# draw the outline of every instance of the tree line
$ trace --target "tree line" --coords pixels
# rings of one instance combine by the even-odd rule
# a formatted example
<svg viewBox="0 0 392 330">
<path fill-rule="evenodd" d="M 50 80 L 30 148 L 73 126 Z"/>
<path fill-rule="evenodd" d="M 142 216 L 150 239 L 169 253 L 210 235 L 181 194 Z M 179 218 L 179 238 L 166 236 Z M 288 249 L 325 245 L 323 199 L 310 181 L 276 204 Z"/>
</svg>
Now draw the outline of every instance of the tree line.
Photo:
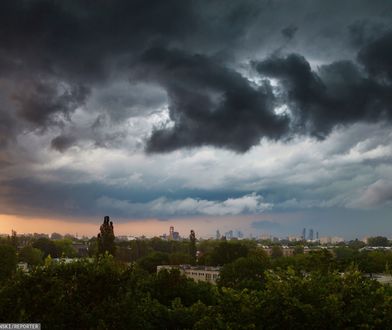
<svg viewBox="0 0 392 330">
<path fill-rule="evenodd" d="M 0 288 L 0 322 L 41 322 L 43 329 L 269 329 L 339 329 L 356 328 L 387 329 L 392 327 L 392 287 L 382 285 L 375 281 L 364 277 L 354 267 L 343 273 L 327 270 L 316 270 L 309 272 L 299 272 L 290 267 L 286 269 L 268 269 L 261 272 L 256 263 L 263 261 L 257 256 L 252 256 L 253 260 L 241 257 L 232 263 L 225 265 L 221 280 L 217 286 L 188 279 L 175 270 L 150 274 L 136 263 L 129 265 L 116 261 L 111 255 L 107 254 L 90 261 L 84 258 L 73 263 L 55 263 L 49 257 L 43 266 L 35 268 L 28 273 L 18 272 L 2 281 Z M 234 275 L 242 269 L 246 270 L 241 279 L 229 277 L 231 271 Z"/>
</svg>

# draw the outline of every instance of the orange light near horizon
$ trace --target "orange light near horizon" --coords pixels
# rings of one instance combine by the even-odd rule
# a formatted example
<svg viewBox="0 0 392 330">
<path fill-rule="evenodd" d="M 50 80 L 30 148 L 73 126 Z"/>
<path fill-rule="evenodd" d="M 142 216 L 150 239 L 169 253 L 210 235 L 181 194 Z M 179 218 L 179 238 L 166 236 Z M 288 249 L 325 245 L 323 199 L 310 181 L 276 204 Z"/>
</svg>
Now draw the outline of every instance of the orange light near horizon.
<svg viewBox="0 0 392 330">
<path fill-rule="evenodd" d="M 11 230 L 15 230 L 18 234 L 35 233 L 44 233 L 49 234 L 56 232 L 63 234 L 67 233 L 71 234 L 86 235 L 90 236 L 97 231 L 97 225 L 93 223 L 80 222 L 73 222 L 55 219 L 47 219 L 32 217 L 25 217 L 10 215 L 0 215 L 0 233 L 11 233 Z"/>
<path fill-rule="evenodd" d="M 172 219 L 165 221 L 154 219 L 118 219 L 111 217 L 114 223 L 114 227 L 115 235 L 147 236 L 148 237 L 159 236 L 164 233 L 169 234 L 169 226 L 174 226 L 176 231 L 178 231 L 182 237 L 188 237 L 191 229 L 195 230 L 197 237 L 213 237 L 217 228 L 223 232 L 230 229 L 238 228 L 240 223 L 242 229 L 251 228 L 249 224 L 256 219 L 260 219 L 260 215 L 257 216 L 238 216 L 216 217 L 203 217 L 181 218 Z M 99 233 L 99 228 L 103 221 L 103 217 L 94 219 L 90 218 L 79 219 L 71 218 L 56 219 L 52 218 L 32 217 L 0 214 L 0 233 L 5 234 L 11 234 L 11 230 L 15 230 L 18 234 L 37 233 L 41 233 L 50 234 L 54 232 L 62 234 L 67 234 L 90 237 L 95 236 Z"/>
<path fill-rule="evenodd" d="M 90 219 L 81 219 L 78 221 L 67 219 L 46 219 L 35 217 L 27 217 L 11 215 L 0 215 L 0 233 L 5 234 L 10 234 L 13 229 L 19 234 L 36 233 L 41 233 L 50 234 L 54 232 L 62 234 L 68 234 L 82 236 L 94 236 L 98 234 L 103 218 L 95 221 Z M 123 222 L 118 221 L 114 218 L 110 218 L 114 221 L 115 231 L 115 235 L 128 235 L 139 236 L 144 235 L 149 237 L 159 235 L 168 232 L 169 224 L 175 224 L 179 227 L 183 227 L 181 221 L 177 219 L 171 222 L 161 221 L 154 219 L 141 219 Z"/>
</svg>

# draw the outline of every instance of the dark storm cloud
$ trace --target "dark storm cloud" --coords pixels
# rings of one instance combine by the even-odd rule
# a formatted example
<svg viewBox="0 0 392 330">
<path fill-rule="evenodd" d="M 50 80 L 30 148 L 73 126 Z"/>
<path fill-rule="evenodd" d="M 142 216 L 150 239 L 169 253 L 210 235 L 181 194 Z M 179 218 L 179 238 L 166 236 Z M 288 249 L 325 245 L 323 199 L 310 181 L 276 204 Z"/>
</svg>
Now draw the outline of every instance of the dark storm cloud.
<svg viewBox="0 0 392 330">
<path fill-rule="evenodd" d="M 29 81 L 23 85 L 21 89 L 12 96 L 18 105 L 19 111 L 19 115 L 24 119 L 38 126 L 44 126 L 49 122 L 47 121 L 55 122 L 57 118 L 53 118 L 54 114 L 68 117 L 70 113 L 84 102 L 88 93 L 88 89 L 83 86 L 72 86 L 69 88 L 56 84 L 55 82 Z"/>
<path fill-rule="evenodd" d="M 358 57 L 359 61 L 364 65 L 366 69 L 372 77 L 381 78 L 385 78 L 389 80 L 390 85 L 392 82 L 392 30 L 390 32 L 375 40 L 366 46 L 359 52 Z"/>
<path fill-rule="evenodd" d="M 361 47 L 368 44 L 373 41 L 381 35 L 387 32 L 388 26 L 381 22 L 375 22 L 364 19 L 361 19 L 352 23 L 348 25 L 348 29 L 350 40 L 353 46 L 357 46 Z"/>
<path fill-rule="evenodd" d="M 15 118 L 13 136 L 26 129 L 26 121 L 29 128 L 45 128 L 49 125 L 58 125 L 63 120 L 67 120 L 74 110 L 85 103 L 89 89 L 107 84 L 119 74 L 124 72 L 124 64 L 153 45 L 185 47 L 189 49 L 195 48 L 209 52 L 219 51 L 239 38 L 247 27 L 243 20 L 249 22 L 258 14 L 253 1 L 245 1 L 237 5 L 228 5 L 220 1 L 200 3 L 171 0 L 166 1 L 144 0 L 129 1 L 123 0 L 108 2 L 103 0 L 95 1 L 68 1 L 38 0 L 36 1 L 10 1 L 0 3 L 0 78 L 13 82 L 15 90 L 7 96 L 13 100 Z M 126 97 L 114 101 L 108 96 L 101 105 L 113 108 L 110 112 L 111 117 L 122 120 L 158 103 L 155 95 L 151 101 L 136 97 Z M 61 91 L 62 84 L 68 87 L 65 91 Z M 124 105 L 125 110 L 115 108 Z M 1 142 L 6 141 L 2 135 Z"/>
<path fill-rule="evenodd" d="M 274 56 L 253 64 L 256 70 L 263 76 L 278 79 L 282 86 L 277 96 L 273 95 L 270 86 L 265 82 L 256 89 L 247 79 L 210 58 L 200 55 L 191 55 L 183 52 L 156 48 L 150 50 L 144 54 L 139 62 L 139 77 L 159 83 L 167 90 L 169 97 L 171 118 L 174 122 L 174 127 L 156 129 L 147 143 L 147 150 L 151 152 L 166 152 L 182 147 L 209 145 L 231 149 L 242 153 L 259 142 L 261 138 L 278 139 L 300 134 L 310 135 L 319 138 L 325 138 L 335 127 L 360 122 L 372 122 L 392 119 L 392 89 L 390 84 L 377 78 L 381 74 L 391 78 L 391 56 L 385 56 L 390 50 L 390 37 L 389 33 L 359 51 L 359 59 L 363 67 L 352 61 L 339 61 L 320 67 L 317 71 L 313 71 L 309 63 L 303 55 L 291 54 L 284 57 Z M 291 112 L 291 117 L 275 115 L 273 108 L 279 103 L 287 106 Z M 364 73 L 364 68 L 369 74 Z"/>
<path fill-rule="evenodd" d="M 351 61 L 340 61 L 319 67 L 317 71 L 313 71 L 309 63 L 303 56 L 296 54 L 291 54 L 284 57 L 274 56 L 259 62 L 254 62 L 255 69 L 262 75 L 280 80 L 281 86 L 279 98 L 281 103 L 287 105 L 291 111 L 291 129 L 293 134 L 297 133 L 308 134 L 319 138 L 323 138 L 330 133 L 334 127 L 359 122 L 374 122 L 378 120 L 392 120 L 392 86 L 390 82 L 377 78 L 385 76 L 388 80 L 392 78 L 392 56 L 386 56 L 392 51 L 391 44 L 391 35 L 387 34 L 363 48 L 359 53 L 358 58 L 363 67 Z"/>
<path fill-rule="evenodd" d="M 168 50 L 161 48 L 153 48 L 146 52 L 133 70 L 137 79 L 145 79 L 160 83 L 167 91 L 169 99 L 170 118 L 174 121 L 174 127 L 155 130 L 147 143 L 147 151 L 152 152 L 170 151 L 182 147 L 190 147 L 206 145 L 212 145 L 243 152 L 259 142 L 261 137 L 279 139 L 286 130 L 287 122 L 285 117 L 274 116 L 273 109 L 274 98 L 269 84 L 265 82 L 262 86 L 256 88 L 251 86 L 250 82 L 238 73 L 203 55 L 194 55 L 178 50 Z"/>
<path fill-rule="evenodd" d="M 60 135 L 56 137 L 51 141 L 51 147 L 55 150 L 60 151 L 58 152 L 63 152 L 70 148 L 75 142 L 76 141 L 75 137 L 67 135 Z"/>
<path fill-rule="evenodd" d="M 0 108 L 0 149 L 6 146 L 6 145 L 10 139 L 14 136 L 15 126 L 14 120 L 5 112 L 2 112 Z"/>
<path fill-rule="evenodd" d="M 0 3 L 0 78 L 14 82 L 15 90 L 10 96 L 15 107 L 7 138 L 0 136 L 0 143 L 5 143 L 8 137 L 29 128 L 46 128 L 51 125 L 59 125 L 70 118 L 75 109 L 85 104 L 91 96 L 88 92 L 111 83 L 119 74 L 128 75 L 132 83 L 145 82 L 160 86 L 167 95 L 173 127 L 156 127 L 147 142 L 146 150 L 150 152 L 168 152 L 179 148 L 209 145 L 245 152 L 262 139 L 279 139 L 302 133 L 324 138 L 334 127 L 361 121 L 375 121 L 390 116 L 390 86 L 381 79 L 383 75 L 391 79 L 390 58 L 390 34 L 379 38 L 390 26 L 388 15 L 392 7 L 386 1 L 375 5 L 367 1 L 359 1 L 355 8 L 348 2 L 297 1 L 294 6 L 291 1 L 245 1 L 229 3 L 225 1 L 186 2 L 173 0 L 163 1 L 61 1 L 38 0 L 34 1 L 4 1 Z M 337 62 L 324 66 L 317 72 L 311 70 L 306 53 L 324 54 L 324 44 L 337 42 L 343 28 L 348 31 L 352 44 L 363 47 L 358 56 L 361 67 L 354 61 Z M 167 99 L 161 95 L 151 102 L 142 97 L 113 97 L 108 96 L 96 100 L 109 109 L 111 120 L 120 122 L 135 114 L 141 115 Z M 236 71 L 241 66 L 236 62 L 240 56 L 256 61 L 255 67 L 260 74 L 280 79 L 282 87 L 280 95 L 274 95 L 267 81 L 257 86 Z M 282 50 L 282 34 L 288 40 L 296 39 L 303 48 L 304 53 L 258 60 L 257 54 L 271 54 L 277 49 Z M 274 107 L 285 104 L 290 108 L 291 116 L 274 114 Z"/>
<path fill-rule="evenodd" d="M 63 2 L 48 0 L 14 1 L 0 2 L 0 79 L 13 83 L 14 89 L 7 95 L 13 108 L 0 109 L 1 117 L 11 118 L 5 129 L 0 134 L 1 144 L 9 141 L 13 136 L 27 129 L 46 128 L 51 125 L 58 125 L 64 120 L 68 120 L 73 111 L 85 103 L 89 90 L 92 86 L 101 84 L 111 76 L 112 72 L 121 60 L 121 56 L 129 56 L 140 51 L 146 44 L 153 43 L 159 39 L 167 43 L 186 33 L 193 27 L 192 7 L 180 1 L 116 1 L 116 3 L 104 1 L 71 1 Z M 174 21 L 168 19 L 175 11 L 178 15 Z M 12 117 L 5 114 L 13 111 Z"/>
<path fill-rule="evenodd" d="M 293 25 L 290 25 L 281 30 L 282 35 L 289 40 L 293 39 L 298 29 L 298 27 Z"/>
<path fill-rule="evenodd" d="M 181 1 L 120 1 L 108 2 L 103 0 L 95 1 L 71 1 L 63 2 L 47 0 L 25 1 L 2 2 L 0 6 L 2 28 L 0 34 L 2 42 L 2 49 L 6 50 L 8 54 L 22 58 L 31 65 L 45 71 L 84 80 L 88 79 L 95 80 L 105 76 L 105 61 L 130 50 L 137 52 L 139 47 L 154 41 L 157 37 L 174 39 L 193 28 L 192 6 Z M 175 19 L 168 20 L 174 12 L 177 14 Z"/>
</svg>

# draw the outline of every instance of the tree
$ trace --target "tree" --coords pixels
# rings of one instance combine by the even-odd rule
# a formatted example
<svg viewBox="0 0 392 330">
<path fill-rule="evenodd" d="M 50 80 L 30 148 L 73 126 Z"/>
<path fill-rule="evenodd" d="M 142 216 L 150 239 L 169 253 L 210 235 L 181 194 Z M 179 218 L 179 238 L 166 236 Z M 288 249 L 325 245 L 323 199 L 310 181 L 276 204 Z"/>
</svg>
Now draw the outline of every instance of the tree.
<svg viewBox="0 0 392 330">
<path fill-rule="evenodd" d="M 358 250 L 362 248 L 367 245 L 362 241 L 361 241 L 356 238 L 357 239 L 349 241 L 348 246 L 353 249 L 356 250 Z"/>
<path fill-rule="evenodd" d="M 271 256 L 272 258 L 276 258 L 284 256 L 283 255 L 283 250 L 281 246 L 275 245 L 273 247 L 272 245 Z"/>
<path fill-rule="evenodd" d="M 263 285 L 264 273 L 267 268 L 267 264 L 260 259 L 255 256 L 245 258 L 243 257 L 238 259 L 231 263 L 224 265 L 220 272 L 219 286 L 230 287 L 237 289 L 242 289 L 246 288 L 253 289 L 261 289 Z"/>
<path fill-rule="evenodd" d="M 295 247 L 294 245 L 294 250 L 293 254 L 296 255 L 305 253 L 304 252 L 304 247 L 301 245 L 296 245 Z"/>
<path fill-rule="evenodd" d="M 212 265 L 223 265 L 232 262 L 237 259 L 241 257 L 246 257 L 249 252 L 249 248 L 245 245 L 240 243 L 236 243 L 224 241 L 220 241 L 218 246 L 213 249 L 210 260 Z"/>
<path fill-rule="evenodd" d="M 1 244 L 0 247 L 0 281 L 4 280 L 5 279 L 11 275 L 16 269 L 17 261 L 16 250 L 14 246 L 7 244 Z"/>
<path fill-rule="evenodd" d="M 59 253 L 58 249 L 54 242 L 49 239 L 50 238 L 43 237 L 38 239 L 34 242 L 32 246 L 41 250 L 44 254 L 44 258 L 46 258 L 49 254 L 52 258 L 56 258 L 60 256 Z"/>
<path fill-rule="evenodd" d="M 61 234 L 54 232 L 51 234 L 51 239 L 54 240 L 58 240 L 63 238 L 63 236 Z"/>
<path fill-rule="evenodd" d="M 32 247 L 33 246 L 24 246 L 20 251 L 18 257 L 20 262 L 25 262 L 29 265 L 34 266 L 41 265 L 43 261 L 43 258 L 44 254 L 40 249 Z"/>
<path fill-rule="evenodd" d="M 326 273 L 333 271 L 336 267 L 336 262 L 332 253 L 326 249 L 323 249 L 319 251 L 312 251 L 305 255 L 303 259 L 300 259 L 300 264 L 302 263 L 301 268 L 306 271 L 316 271 Z"/>
<path fill-rule="evenodd" d="M 177 252 L 175 253 L 173 253 L 169 254 L 169 264 L 173 265 L 188 264 L 192 264 L 192 262 L 194 262 L 189 255 L 190 254 Z"/>
<path fill-rule="evenodd" d="M 381 273 L 386 270 L 387 262 L 387 257 L 389 254 L 389 252 L 379 251 L 364 251 L 359 254 L 358 259 L 358 266 L 361 271 L 372 274 L 373 273 Z"/>
<path fill-rule="evenodd" d="M 339 269 L 339 270 L 343 271 L 347 268 L 352 264 L 354 263 L 355 259 L 355 258 L 358 253 L 357 251 L 350 247 L 338 247 L 333 250 L 335 257 L 336 262 Z"/>
<path fill-rule="evenodd" d="M 114 242 L 115 238 L 114 233 L 113 222 L 111 221 L 110 220 L 109 216 L 105 216 L 103 224 L 100 227 L 100 232 L 98 235 L 98 253 L 101 254 L 105 254 L 105 252 L 107 252 L 112 255 L 115 255 L 115 244 Z"/>
<path fill-rule="evenodd" d="M 159 252 L 153 252 L 150 254 L 140 259 L 139 259 L 138 263 L 142 269 L 143 269 L 150 273 L 156 273 L 158 264 L 159 265 L 164 265 L 169 263 L 169 256 L 167 253 Z"/>
<path fill-rule="evenodd" d="M 389 242 L 387 238 L 382 236 L 377 236 L 375 237 L 369 237 L 367 241 L 368 245 L 371 246 L 389 246 Z"/>
<path fill-rule="evenodd" d="M 76 256 L 77 255 L 77 251 L 76 250 L 72 245 L 72 240 L 71 240 L 68 238 L 63 238 L 65 239 L 61 239 L 54 241 L 55 246 L 56 246 L 58 251 L 58 255 L 62 257 L 68 257 L 72 258 Z"/>
<path fill-rule="evenodd" d="M 196 239 L 194 230 L 191 230 L 190 233 L 189 240 L 190 238 L 189 252 L 192 264 L 195 264 L 196 260 L 196 255 L 197 251 L 196 246 Z"/>
<path fill-rule="evenodd" d="M 14 246 L 15 249 L 17 249 L 18 245 L 18 239 L 17 234 L 15 230 L 12 230 L 10 240 L 11 245 Z"/>
<path fill-rule="evenodd" d="M 132 260 L 132 252 L 130 247 L 128 246 L 117 246 L 116 251 L 116 260 L 118 260 L 124 262 L 131 262 Z"/>
</svg>

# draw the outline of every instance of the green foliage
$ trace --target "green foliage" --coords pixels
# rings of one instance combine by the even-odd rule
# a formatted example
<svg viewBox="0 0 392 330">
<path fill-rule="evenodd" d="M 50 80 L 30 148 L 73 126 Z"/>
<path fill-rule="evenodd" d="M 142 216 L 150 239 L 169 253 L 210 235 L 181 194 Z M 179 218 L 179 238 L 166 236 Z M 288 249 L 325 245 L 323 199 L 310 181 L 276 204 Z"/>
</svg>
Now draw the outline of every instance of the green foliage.
<svg viewBox="0 0 392 330">
<path fill-rule="evenodd" d="M 34 242 L 32 246 L 40 250 L 44 253 L 44 257 L 47 257 L 49 254 L 52 258 L 56 258 L 61 256 L 59 250 L 54 242 L 55 241 L 53 241 L 47 238 L 43 237 L 38 239 Z"/>
<path fill-rule="evenodd" d="M 282 257 L 283 255 L 283 251 L 282 247 L 277 245 L 273 245 L 271 249 L 271 257 L 274 258 Z"/>
<path fill-rule="evenodd" d="M 148 240 L 138 239 L 137 240 L 131 241 L 130 244 L 132 259 L 134 261 L 138 259 L 146 256 L 151 252 L 154 250 L 150 247 Z M 163 252 L 165 251 L 160 251 Z"/>
<path fill-rule="evenodd" d="M 278 328 L 287 328 L 296 329 L 309 328 L 322 329 L 329 328 L 333 329 L 354 328 L 385 328 L 380 324 L 391 325 L 391 318 L 385 314 L 391 309 L 390 296 L 386 296 L 383 287 L 376 282 L 364 279 L 360 273 L 355 271 L 341 275 L 337 273 L 326 273 L 313 272 L 304 276 L 290 270 L 286 272 L 268 273 L 265 289 L 262 293 L 263 298 L 261 307 L 263 316 Z"/>
<path fill-rule="evenodd" d="M 169 264 L 169 256 L 167 253 L 159 252 L 152 252 L 152 253 L 138 260 L 138 264 L 141 268 L 150 273 L 155 273 L 157 270 L 157 266 L 160 265 L 165 265 Z"/>
<path fill-rule="evenodd" d="M 50 237 L 52 240 L 56 240 L 63 239 L 63 236 L 61 234 L 54 232 L 53 232 Z"/>
<path fill-rule="evenodd" d="M 10 243 L 16 250 L 18 246 L 18 239 L 17 234 L 15 230 L 12 230 L 11 236 L 10 239 Z"/>
<path fill-rule="evenodd" d="M 348 247 L 354 249 L 354 250 L 358 250 L 363 247 L 367 245 L 362 241 L 358 241 L 360 240 L 356 239 L 354 240 L 353 240 L 349 242 L 348 243 Z"/>
<path fill-rule="evenodd" d="M 192 259 L 190 255 L 186 253 L 173 253 L 169 254 L 169 264 L 171 265 L 190 264 L 194 263 L 194 259 Z"/>
<path fill-rule="evenodd" d="M 341 246 L 332 251 L 325 249 L 303 254 L 300 245 L 295 256 L 271 258 L 252 241 L 221 241 L 211 240 L 197 242 L 197 247 L 204 255 L 201 261 L 213 265 L 223 265 L 217 286 L 188 279 L 177 270 L 156 272 L 156 266 L 164 264 L 182 264 L 191 262 L 191 240 L 177 241 L 168 241 L 158 238 L 137 240 L 129 242 L 117 242 L 116 258 L 107 252 L 91 260 L 85 259 L 69 263 L 55 262 L 48 256 L 42 264 L 43 256 L 72 255 L 72 242 L 68 239 L 55 242 L 42 238 L 35 241 L 33 246 L 25 247 L 18 252 L 18 259 L 34 266 L 29 273 L 16 272 L 16 252 L 9 239 L 3 239 L 5 245 L 0 245 L 0 322 L 40 322 L 50 329 L 267 329 L 345 329 L 352 328 L 387 329 L 392 328 L 392 286 L 384 286 L 362 275 L 368 273 L 389 272 L 392 264 L 392 253 L 388 251 L 361 251 L 358 247 L 362 245 L 355 241 L 347 247 Z M 96 238 L 89 241 L 90 252 L 99 245 Z"/>
<path fill-rule="evenodd" d="M 367 241 L 367 244 L 370 246 L 376 246 L 374 247 L 381 246 L 389 246 L 389 240 L 385 237 L 381 236 L 378 236 L 374 237 L 369 237 Z"/>
<path fill-rule="evenodd" d="M 356 259 L 357 261 L 358 267 L 362 272 L 369 273 L 383 273 L 386 269 L 387 265 L 392 265 L 392 253 L 388 251 L 387 252 L 383 251 L 364 251 L 359 253 Z"/>
<path fill-rule="evenodd" d="M 44 253 L 39 249 L 35 248 L 31 246 L 24 246 L 19 252 L 18 257 L 19 261 L 24 262 L 25 262 L 30 266 L 37 266 L 42 264 L 43 262 Z"/>
<path fill-rule="evenodd" d="M 115 255 L 116 249 L 115 242 L 114 244 L 115 239 L 114 232 L 113 221 L 112 223 L 107 215 L 106 217 L 105 215 L 103 224 L 100 227 L 100 232 L 98 235 L 97 240 L 98 248 L 98 252 L 101 256 L 107 252 L 112 255 Z"/>
<path fill-rule="evenodd" d="M 326 273 L 333 271 L 337 268 L 335 259 L 333 255 L 330 251 L 325 249 L 321 250 L 313 251 L 305 254 L 298 254 L 291 257 L 287 257 L 277 258 L 272 260 L 272 267 L 275 269 L 285 269 L 290 268 L 294 269 L 299 272 L 308 272 L 317 271 L 321 272 Z"/>
<path fill-rule="evenodd" d="M 67 257 L 72 258 L 77 256 L 77 252 L 75 248 L 72 245 L 72 240 L 68 238 L 64 238 L 64 239 L 55 240 L 54 243 L 57 249 L 57 252 L 59 256 L 63 257 Z"/>
<path fill-rule="evenodd" d="M 13 245 L 5 244 L 0 244 L 0 281 L 2 281 L 8 278 L 9 277 L 15 272 L 17 263 L 16 249 Z"/>
<path fill-rule="evenodd" d="M 274 271 L 269 270 L 263 273 L 263 286 L 255 290 L 218 287 L 205 283 L 198 283 L 186 278 L 177 271 L 163 271 L 158 274 L 147 275 L 139 266 L 125 267 L 117 262 L 111 255 L 107 254 L 92 261 L 85 260 L 66 263 L 47 262 L 45 266 L 35 268 L 28 274 L 18 273 L 0 285 L 0 322 L 40 322 L 48 329 L 264 329 L 392 329 L 392 288 L 363 277 L 357 270 L 353 269 L 344 273 L 317 271 L 305 273 L 298 272 L 293 269 Z M 260 258 L 252 257 L 238 259 L 232 263 L 244 267 L 261 262 Z"/>
<path fill-rule="evenodd" d="M 210 257 L 210 261 L 209 259 L 211 265 L 223 265 L 234 261 L 239 258 L 248 256 L 249 249 L 247 245 L 241 243 L 233 242 L 221 241 L 212 251 Z"/>
<path fill-rule="evenodd" d="M 88 242 L 88 251 L 89 257 L 94 257 L 98 255 L 98 241 L 97 237 L 92 237 Z"/>
<path fill-rule="evenodd" d="M 220 272 L 219 286 L 229 287 L 237 289 L 242 289 L 246 288 L 253 289 L 261 289 L 263 285 L 264 279 L 264 273 L 267 268 L 268 264 L 266 262 L 255 256 L 243 258 L 236 259 L 234 262 L 224 265 Z"/>
<path fill-rule="evenodd" d="M 196 254 L 197 250 L 196 245 L 196 241 L 195 232 L 192 230 L 191 230 L 189 238 L 190 242 L 189 247 L 189 252 L 191 264 L 195 264 L 196 262 Z"/>
<path fill-rule="evenodd" d="M 130 247 L 124 246 L 117 246 L 116 251 L 116 259 L 123 262 L 131 262 L 132 260 L 132 252 Z"/>
<path fill-rule="evenodd" d="M 162 270 L 157 274 L 144 283 L 143 290 L 149 293 L 154 298 L 158 300 L 163 305 L 170 306 L 174 300 L 178 297 L 185 306 L 190 306 L 200 300 L 201 300 L 208 304 L 212 304 L 216 300 L 214 291 L 212 289 L 212 284 L 200 282 L 197 283 L 181 274 L 179 270 L 174 269 L 170 271 L 166 270 Z"/>
<path fill-rule="evenodd" d="M 304 247 L 301 245 L 297 245 L 295 246 L 294 247 L 294 255 L 303 254 L 304 252 Z"/>
</svg>

